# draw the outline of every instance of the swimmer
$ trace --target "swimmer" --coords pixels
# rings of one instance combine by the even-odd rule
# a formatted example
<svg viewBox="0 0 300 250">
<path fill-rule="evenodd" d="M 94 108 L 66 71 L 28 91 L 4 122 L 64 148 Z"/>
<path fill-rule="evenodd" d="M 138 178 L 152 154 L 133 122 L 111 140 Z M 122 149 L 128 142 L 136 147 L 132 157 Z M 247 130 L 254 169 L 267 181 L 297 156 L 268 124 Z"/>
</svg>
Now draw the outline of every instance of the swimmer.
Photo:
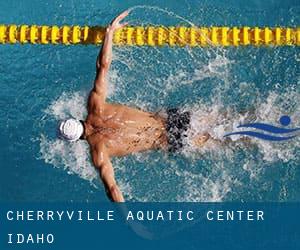
<svg viewBox="0 0 300 250">
<path fill-rule="evenodd" d="M 116 182 L 114 175 L 114 171 L 110 158 L 124 156 L 132 153 L 150 150 L 167 150 L 171 152 L 176 152 L 183 148 L 183 144 L 184 134 L 189 128 L 191 116 L 189 112 L 182 112 L 178 109 L 168 109 L 166 118 L 156 114 L 114 103 L 110 103 L 106 101 L 107 93 L 107 78 L 112 60 L 112 52 L 113 36 L 115 31 L 126 26 L 129 23 L 120 23 L 130 12 L 125 11 L 113 20 L 107 28 L 103 45 L 96 61 L 96 75 L 93 88 L 89 94 L 88 103 L 88 115 L 84 121 L 71 118 L 60 122 L 58 130 L 59 132 L 59 137 L 67 141 L 74 142 L 80 139 L 86 140 L 90 146 L 90 150 L 94 166 L 98 170 L 108 196 L 113 202 L 124 202 L 124 198 Z M 196 136 L 193 140 L 196 146 L 201 147 L 211 138 L 207 132 Z"/>
</svg>

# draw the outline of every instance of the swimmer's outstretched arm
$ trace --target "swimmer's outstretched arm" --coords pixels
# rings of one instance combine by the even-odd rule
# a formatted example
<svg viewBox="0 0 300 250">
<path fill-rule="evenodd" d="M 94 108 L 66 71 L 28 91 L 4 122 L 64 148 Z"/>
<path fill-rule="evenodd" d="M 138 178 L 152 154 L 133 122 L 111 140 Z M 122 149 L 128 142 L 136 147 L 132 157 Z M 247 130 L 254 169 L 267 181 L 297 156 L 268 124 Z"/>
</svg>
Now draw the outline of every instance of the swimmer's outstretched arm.
<svg viewBox="0 0 300 250">
<path fill-rule="evenodd" d="M 102 143 L 101 145 L 97 145 L 93 150 L 92 155 L 92 159 L 95 166 L 99 171 L 100 177 L 105 187 L 107 194 L 111 201 L 118 202 L 124 202 L 124 199 L 122 194 L 115 180 L 113 167 L 106 149 L 105 145 Z"/>
<path fill-rule="evenodd" d="M 103 101 L 105 101 L 107 93 L 107 75 L 111 64 L 112 58 L 112 48 L 113 38 L 114 32 L 118 29 L 122 28 L 128 24 L 126 23 L 119 23 L 130 13 L 127 11 L 125 11 L 115 18 L 107 28 L 106 30 L 104 42 L 96 61 L 96 76 L 94 84 L 94 91 L 103 98 Z"/>
</svg>

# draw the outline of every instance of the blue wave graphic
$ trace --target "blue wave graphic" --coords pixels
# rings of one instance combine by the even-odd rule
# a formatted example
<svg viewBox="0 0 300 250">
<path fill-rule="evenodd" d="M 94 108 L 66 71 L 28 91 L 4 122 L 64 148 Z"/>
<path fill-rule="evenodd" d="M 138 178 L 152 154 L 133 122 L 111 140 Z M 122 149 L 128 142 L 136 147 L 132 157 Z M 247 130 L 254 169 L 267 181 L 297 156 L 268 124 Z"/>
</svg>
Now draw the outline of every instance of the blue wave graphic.
<svg viewBox="0 0 300 250">
<path fill-rule="evenodd" d="M 300 131 L 300 128 L 288 129 L 289 128 L 277 127 L 269 124 L 263 123 L 250 123 L 246 124 L 243 124 L 238 126 L 237 128 L 249 128 L 258 129 L 262 131 L 262 132 L 258 132 L 252 131 L 241 131 L 229 133 L 224 135 L 224 137 L 227 137 L 233 135 L 245 135 L 257 138 L 264 140 L 273 141 L 283 141 L 292 139 L 296 137 L 298 135 L 283 136 L 281 135 L 287 134 L 290 134 L 295 132 Z M 284 115 L 280 117 L 279 121 L 282 126 L 287 126 L 291 123 L 291 119 L 288 115 Z M 267 133 L 278 134 L 282 136 L 279 136 L 262 133 L 263 132 L 269 132 Z"/>
<path fill-rule="evenodd" d="M 238 128 L 253 128 L 262 130 L 268 132 L 278 134 L 283 134 L 290 133 L 298 131 L 300 131 L 300 128 L 290 129 L 276 127 L 268 124 L 262 123 L 250 123 L 248 124 L 244 124 L 237 127 Z"/>
<path fill-rule="evenodd" d="M 271 141 L 283 141 L 295 138 L 297 136 L 295 135 L 291 136 L 283 137 L 274 136 L 261 133 L 252 131 L 241 131 L 239 132 L 233 132 L 225 135 L 224 137 L 227 137 L 233 135 L 245 135 L 250 136 L 261 139 Z"/>
</svg>

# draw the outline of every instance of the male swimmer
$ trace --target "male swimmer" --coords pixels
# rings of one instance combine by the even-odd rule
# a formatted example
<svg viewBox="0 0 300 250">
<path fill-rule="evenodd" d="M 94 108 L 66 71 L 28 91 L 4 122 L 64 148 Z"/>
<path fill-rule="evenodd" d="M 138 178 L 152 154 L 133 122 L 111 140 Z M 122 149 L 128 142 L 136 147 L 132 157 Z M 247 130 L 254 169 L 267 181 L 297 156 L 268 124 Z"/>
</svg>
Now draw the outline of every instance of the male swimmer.
<svg viewBox="0 0 300 250">
<path fill-rule="evenodd" d="M 89 95 L 88 102 L 88 114 L 85 121 L 81 121 L 73 118 L 62 121 L 59 125 L 59 137 L 70 142 L 74 142 L 80 139 L 87 140 L 90 146 L 93 164 L 99 171 L 100 176 L 105 186 L 108 197 L 115 202 L 124 202 L 123 196 L 117 185 L 114 175 L 114 170 L 110 160 L 111 157 L 118 157 L 141 151 L 156 149 L 167 150 L 171 152 L 179 151 L 183 146 L 183 140 L 186 132 L 190 126 L 190 112 L 182 112 L 178 109 L 168 109 L 166 119 L 156 114 L 129 107 L 124 105 L 106 102 L 107 90 L 107 78 L 112 59 L 112 45 L 114 32 L 118 29 L 125 27 L 128 23 L 120 23 L 130 12 L 125 11 L 113 20 L 107 28 L 102 48 L 97 58 L 96 65 L 96 74 L 94 86 Z M 194 142 L 196 146 L 201 146 L 210 138 L 208 133 L 195 136 Z"/>
</svg>

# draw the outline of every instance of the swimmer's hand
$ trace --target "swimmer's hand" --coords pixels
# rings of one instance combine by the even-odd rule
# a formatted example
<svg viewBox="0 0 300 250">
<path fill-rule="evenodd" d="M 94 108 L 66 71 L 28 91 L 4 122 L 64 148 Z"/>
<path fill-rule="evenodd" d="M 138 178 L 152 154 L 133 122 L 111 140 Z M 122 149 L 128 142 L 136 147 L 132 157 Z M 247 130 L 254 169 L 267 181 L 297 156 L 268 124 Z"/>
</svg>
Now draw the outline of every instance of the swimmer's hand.
<svg viewBox="0 0 300 250">
<path fill-rule="evenodd" d="M 129 22 L 121 23 L 120 23 L 127 15 L 128 17 L 129 11 L 127 10 L 125 11 L 115 18 L 107 28 L 107 32 L 115 32 L 115 31 L 124 27 L 129 24 L 127 23 Z"/>
</svg>

